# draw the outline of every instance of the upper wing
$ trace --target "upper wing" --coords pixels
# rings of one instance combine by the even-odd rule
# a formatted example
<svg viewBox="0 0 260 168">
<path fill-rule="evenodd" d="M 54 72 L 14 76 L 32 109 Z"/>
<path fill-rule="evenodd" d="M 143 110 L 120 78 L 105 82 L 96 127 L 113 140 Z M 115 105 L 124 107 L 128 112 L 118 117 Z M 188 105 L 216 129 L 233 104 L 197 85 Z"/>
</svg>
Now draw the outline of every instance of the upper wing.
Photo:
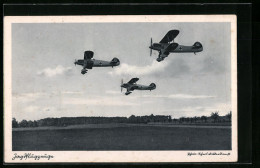
<svg viewBox="0 0 260 168">
<path fill-rule="evenodd" d="M 136 83 L 139 79 L 140 78 L 133 78 L 127 83 L 132 84 Z"/>
<path fill-rule="evenodd" d="M 170 30 L 163 38 L 159 43 L 167 43 L 172 41 L 173 39 L 174 41 L 174 37 L 175 39 L 178 34 L 179 34 L 179 30 Z"/>
<path fill-rule="evenodd" d="M 84 57 L 85 61 L 86 59 L 90 59 L 93 58 L 94 52 L 92 51 L 85 51 L 84 53 Z"/>
</svg>

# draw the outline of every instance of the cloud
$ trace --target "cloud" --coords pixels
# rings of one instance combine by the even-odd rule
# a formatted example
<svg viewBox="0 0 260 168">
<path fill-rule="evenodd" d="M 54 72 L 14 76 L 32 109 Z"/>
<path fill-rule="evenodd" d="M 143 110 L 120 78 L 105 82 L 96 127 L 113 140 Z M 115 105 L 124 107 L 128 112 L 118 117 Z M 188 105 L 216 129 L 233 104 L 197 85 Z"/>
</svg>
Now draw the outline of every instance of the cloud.
<svg viewBox="0 0 260 168">
<path fill-rule="evenodd" d="M 174 54 L 170 55 L 168 55 L 170 56 L 163 61 L 168 63 L 164 70 L 164 73 L 162 73 L 159 71 L 155 72 L 153 75 L 157 77 L 165 78 L 174 77 L 174 78 L 179 77 L 183 77 L 185 75 L 190 74 L 192 65 L 189 64 L 187 60 L 184 59 L 184 57 L 181 57 L 181 58 Z M 192 68 L 194 68 L 193 66 Z M 194 73 L 193 71 L 192 73 Z"/>
<path fill-rule="evenodd" d="M 224 116 L 225 115 L 230 111 L 231 111 L 231 104 L 227 103 L 217 103 L 210 106 L 189 106 L 181 108 L 175 109 L 177 108 L 173 108 L 163 111 L 164 114 L 171 114 L 174 118 L 183 117 L 190 117 L 206 115 L 204 116 L 210 116 L 212 112 L 218 112 L 220 116 Z"/>
<path fill-rule="evenodd" d="M 137 75 L 147 75 L 152 74 L 156 72 L 160 72 L 164 71 L 164 70 L 169 64 L 170 63 L 165 61 L 163 62 L 158 62 L 155 60 L 150 64 L 152 65 L 141 66 L 129 65 L 125 63 L 121 64 L 119 68 L 117 68 L 113 71 L 107 72 L 111 75 L 122 75 L 126 74 Z"/>
<path fill-rule="evenodd" d="M 21 103 L 27 103 L 34 102 L 40 100 L 51 99 L 49 98 L 53 97 L 61 96 L 61 94 L 65 96 L 66 95 L 70 95 L 68 96 L 74 95 L 78 95 L 82 94 L 81 92 L 65 91 L 60 92 L 56 91 L 54 91 L 46 93 L 42 92 L 38 92 L 22 93 L 13 93 L 12 96 L 14 101 Z"/>
<path fill-rule="evenodd" d="M 30 106 L 29 106 L 23 109 L 25 110 L 22 111 L 29 112 L 37 112 L 40 108 L 37 106 L 32 105 Z"/>
<path fill-rule="evenodd" d="M 12 97 L 13 95 L 13 99 L 19 102 L 27 103 L 28 102 L 32 102 L 36 100 L 37 99 L 41 98 L 48 95 L 45 93 L 40 92 L 37 92 L 33 93 L 19 93 L 21 94 L 13 93 Z"/>
<path fill-rule="evenodd" d="M 69 95 L 74 94 L 82 94 L 82 92 L 76 91 L 63 91 L 60 93 L 65 94 L 71 94 Z"/>
<path fill-rule="evenodd" d="M 231 66 L 226 63 L 228 62 L 223 62 L 221 58 L 220 60 L 220 56 L 215 57 L 209 56 L 210 57 L 206 57 L 202 62 L 202 63 L 201 67 L 200 72 L 207 74 L 213 74 L 211 73 L 218 74 L 227 73 L 229 72 L 228 69 Z"/>
<path fill-rule="evenodd" d="M 177 94 L 173 95 L 169 95 L 169 98 L 173 98 L 188 99 L 194 99 L 209 98 L 214 98 L 215 96 L 201 95 L 195 95 L 181 94 Z"/>
<path fill-rule="evenodd" d="M 97 97 L 95 98 L 88 99 L 84 98 L 66 98 L 63 103 L 65 104 L 78 105 L 98 106 L 132 106 L 141 105 L 139 104 L 133 103 L 128 101 L 124 101 L 120 99 L 108 98 L 101 97 Z"/>
<path fill-rule="evenodd" d="M 39 71 L 38 70 L 37 75 L 48 77 L 52 77 L 57 75 L 61 75 L 69 72 L 73 69 L 70 67 L 64 67 L 60 65 L 56 66 L 58 67 L 52 69 L 50 68 L 46 68 L 41 71 Z"/>
<path fill-rule="evenodd" d="M 18 98 L 33 98 L 31 99 L 36 98 L 37 98 L 43 95 L 45 93 L 39 92 L 34 92 L 36 93 L 30 92 L 32 93 L 22 93 L 16 94 L 18 93 L 13 93 L 13 97 Z"/>
<path fill-rule="evenodd" d="M 178 99 L 199 99 L 210 98 L 214 98 L 217 96 L 202 95 L 197 95 L 181 94 L 172 94 L 170 95 L 143 95 L 143 97 L 159 98 L 163 98 Z"/>
<path fill-rule="evenodd" d="M 106 93 L 109 94 L 115 95 L 116 94 L 121 94 L 119 90 L 118 91 L 112 90 L 107 90 Z"/>
</svg>

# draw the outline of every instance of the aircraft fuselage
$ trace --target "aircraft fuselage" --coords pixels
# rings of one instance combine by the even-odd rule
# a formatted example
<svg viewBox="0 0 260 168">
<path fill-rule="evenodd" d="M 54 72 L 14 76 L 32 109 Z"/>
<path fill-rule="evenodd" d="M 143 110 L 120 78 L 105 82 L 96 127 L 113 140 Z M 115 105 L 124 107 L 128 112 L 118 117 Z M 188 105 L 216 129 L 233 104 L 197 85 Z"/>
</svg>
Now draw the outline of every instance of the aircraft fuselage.
<svg viewBox="0 0 260 168">
<path fill-rule="evenodd" d="M 135 90 L 154 90 L 156 87 L 154 83 L 153 85 L 153 83 L 148 86 L 147 85 L 133 84 L 131 84 L 125 83 L 120 86 L 124 88 L 125 88 L 130 91 Z"/>
<path fill-rule="evenodd" d="M 153 90 L 153 88 L 149 86 L 142 85 L 138 84 L 134 84 L 135 90 Z"/>
<path fill-rule="evenodd" d="M 203 51 L 203 47 L 201 43 L 199 42 L 195 42 L 194 45 L 190 46 L 179 45 L 179 43 L 177 47 L 173 49 L 172 48 L 166 49 L 173 43 L 153 43 L 152 46 L 150 46 L 151 49 L 159 51 L 161 53 L 183 53 L 192 52 L 194 53 Z"/>
<path fill-rule="evenodd" d="M 75 60 L 74 64 L 76 65 L 80 65 L 84 67 L 83 68 L 81 71 L 82 75 L 83 74 L 87 73 L 87 69 L 92 69 L 94 67 L 112 67 L 120 65 L 120 62 L 118 58 L 114 58 L 110 61 L 106 61 L 93 59 L 89 58 L 90 59 L 85 59 Z"/>
</svg>

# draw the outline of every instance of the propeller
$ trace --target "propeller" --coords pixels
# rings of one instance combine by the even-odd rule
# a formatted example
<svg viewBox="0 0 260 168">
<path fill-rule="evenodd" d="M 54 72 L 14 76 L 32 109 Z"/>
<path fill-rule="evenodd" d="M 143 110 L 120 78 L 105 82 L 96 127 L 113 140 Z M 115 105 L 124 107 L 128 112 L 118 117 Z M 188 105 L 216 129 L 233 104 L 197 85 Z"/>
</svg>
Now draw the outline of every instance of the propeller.
<svg viewBox="0 0 260 168">
<path fill-rule="evenodd" d="M 76 67 L 77 60 L 75 58 L 75 62 L 74 63 Z"/>
<path fill-rule="evenodd" d="M 123 79 L 121 79 L 121 86 L 120 84 L 121 88 L 121 93 L 123 89 L 122 85 L 123 83 Z"/>
<path fill-rule="evenodd" d="M 150 50 L 150 57 L 152 54 L 152 47 L 153 41 L 152 43 L 152 39 L 151 37 Z"/>
</svg>

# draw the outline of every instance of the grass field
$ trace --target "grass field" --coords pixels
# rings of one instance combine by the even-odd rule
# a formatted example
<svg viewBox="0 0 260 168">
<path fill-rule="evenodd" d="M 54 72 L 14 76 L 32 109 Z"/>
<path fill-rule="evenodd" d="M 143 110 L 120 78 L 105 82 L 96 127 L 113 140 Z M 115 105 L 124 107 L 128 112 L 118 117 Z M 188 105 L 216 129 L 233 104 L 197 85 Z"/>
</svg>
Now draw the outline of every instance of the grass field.
<svg viewBox="0 0 260 168">
<path fill-rule="evenodd" d="M 17 130 L 12 132 L 12 139 L 13 151 L 45 151 L 68 150 L 68 151 L 75 150 L 231 150 L 231 127 L 222 128 L 224 127 L 181 127 L 172 126 L 174 127 L 154 126 L 123 125 L 121 126 L 106 125 L 104 126 L 98 126 L 78 127 L 59 129 L 41 129 Z"/>
</svg>

